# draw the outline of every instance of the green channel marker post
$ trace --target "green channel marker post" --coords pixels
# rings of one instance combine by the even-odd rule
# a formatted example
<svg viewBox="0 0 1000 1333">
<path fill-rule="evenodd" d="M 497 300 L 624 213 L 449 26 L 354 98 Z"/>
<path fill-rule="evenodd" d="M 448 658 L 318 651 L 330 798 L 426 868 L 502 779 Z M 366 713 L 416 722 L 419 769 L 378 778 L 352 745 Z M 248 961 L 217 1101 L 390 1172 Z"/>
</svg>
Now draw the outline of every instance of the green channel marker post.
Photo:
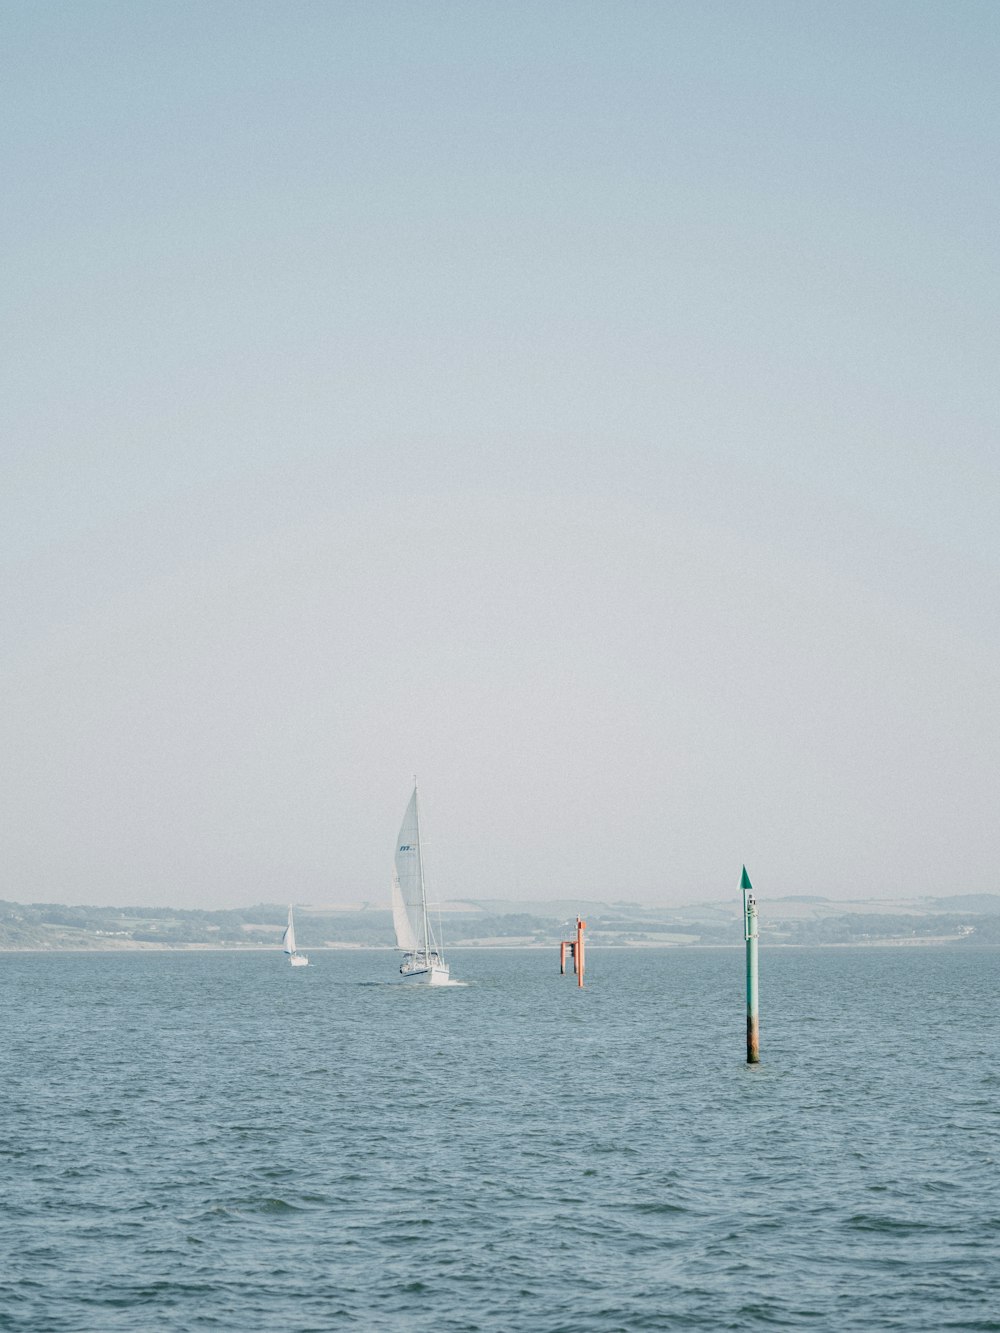
<svg viewBox="0 0 1000 1333">
<path fill-rule="evenodd" d="M 758 918 L 756 901 L 753 895 L 752 886 L 744 866 L 742 870 L 741 888 L 743 893 L 746 952 L 747 1039 L 747 1064 L 760 1062 L 759 1044 L 758 985 Z"/>
</svg>

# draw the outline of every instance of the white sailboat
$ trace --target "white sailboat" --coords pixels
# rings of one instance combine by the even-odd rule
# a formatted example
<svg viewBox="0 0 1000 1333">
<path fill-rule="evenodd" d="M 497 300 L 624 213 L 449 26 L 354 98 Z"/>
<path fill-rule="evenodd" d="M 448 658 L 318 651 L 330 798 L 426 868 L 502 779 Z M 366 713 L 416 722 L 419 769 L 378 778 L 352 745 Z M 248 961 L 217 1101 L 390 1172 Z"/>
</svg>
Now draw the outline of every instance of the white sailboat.
<svg viewBox="0 0 1000 1333">
<path fill-rule="evenodd" d="M 288 914 L 288 922 L 282 937 L 282 943 L 284 951 L 293 967 L 298 966 L 307 966 L 309 962 L 308 956 L 296 951 L 292 905 L 290 903 Z"/>
<path fill-rule="evenodd" d="M 428 912 L 419 829 L 417 788 L 416 783 L 397 838 L 391 893 L 392 910 L 398 948 L 405 952 L 400 971 L 403 982 L 430 985 L 446 985 L 450 983 L 450 970 L 434 937 Z"/>
</svg>

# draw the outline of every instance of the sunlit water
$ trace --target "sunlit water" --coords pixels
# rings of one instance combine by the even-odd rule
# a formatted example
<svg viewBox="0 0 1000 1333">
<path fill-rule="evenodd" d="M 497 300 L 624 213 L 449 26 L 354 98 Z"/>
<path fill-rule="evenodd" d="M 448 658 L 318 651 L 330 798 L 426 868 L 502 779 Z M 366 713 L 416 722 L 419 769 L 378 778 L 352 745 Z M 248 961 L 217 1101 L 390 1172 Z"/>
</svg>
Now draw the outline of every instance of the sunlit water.
<svg viewBox="0 0 1000 1333">
<path fill-rule="evenodd" d="M 1000 953 L 968 949 L 761 951 L 762 1065 L 746 1067 L 742 951 L 589 950 L 586 990 L 558 974 L 558 951 L 452 951 L 452 971 L 467 987 L 411 988 L 381 984 L 396 972 L 390 952 L 313 952 L 310 968 L 291 969 L 279 953 L 0 955 L 2 1043 L 0 1328 L 46 1333 L 109 1333 L 113 1330 L 527 1330 L 537 1333 L 654 1329 L 1000 1330 Z"/>
</svg>

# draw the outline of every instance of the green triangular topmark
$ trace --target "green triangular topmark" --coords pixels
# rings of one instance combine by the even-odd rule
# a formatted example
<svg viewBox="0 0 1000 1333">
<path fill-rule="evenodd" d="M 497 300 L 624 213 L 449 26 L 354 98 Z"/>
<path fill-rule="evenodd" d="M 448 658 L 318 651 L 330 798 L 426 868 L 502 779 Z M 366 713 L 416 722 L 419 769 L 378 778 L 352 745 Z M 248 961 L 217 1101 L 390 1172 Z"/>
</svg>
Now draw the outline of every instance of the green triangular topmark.
<svg viewBox="0 0 1000 1333">
<path fill-rule="evenodd" d="M 741 888 L 743 890 L 752 890 L 752 886 L 747 873 L 745 864 L 742 869 Z"/>
</svg>

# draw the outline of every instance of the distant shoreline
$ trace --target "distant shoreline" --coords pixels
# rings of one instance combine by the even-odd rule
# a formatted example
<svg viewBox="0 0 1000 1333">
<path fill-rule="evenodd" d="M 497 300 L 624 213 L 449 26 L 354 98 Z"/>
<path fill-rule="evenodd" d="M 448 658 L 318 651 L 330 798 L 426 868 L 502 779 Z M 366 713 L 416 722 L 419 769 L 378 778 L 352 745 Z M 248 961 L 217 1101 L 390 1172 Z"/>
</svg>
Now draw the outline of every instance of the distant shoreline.
<svg viewBox="0 0 1000 1333">
<path fill-rule="evenodd" d="M 280 958 L 283 952 L 273 946 L 251 945 L 204 945 L 195 943 L 170 945 L 138 943 L 113 946 L 77 947 L 0 946 L 0 954 L 64 955 L 183 954 L 273 954 Z M 903 948 L 943 948 L 960 945 L 964 948 L 999 948 L 995 943 L 969 944 L 964 936 L 895 938 L 809 943 L 768 942 L 762 938 L 761 950 L 771 950 Z M 588 949 L 595 951 L 617 951 L 646 952 L 657 950 L 676 952 L 715 950 L 742 951 L 745 942 L 676 944 L 655 942 L 603 943 L 588 941 Z M 556 953 L 557 944 L 506 944 L 498 942 L 487 944 L 458 944 L 446 946 L 445 953 L 497 950 Z M 394 946 L 349 943 L 303 946 L 304 953 L 400 953 Z"/>
<path fill-rule="evenodd" d="M 27 904 L 0 900 L 0 952 L 204 952 L 221 953 L 278 949 L 287 918 L 287 903 L 258 903 L 239 909 L 202 909 L 78 906 L 55 903 Z M 654 908 L 622 902 L 581 901 L 571 906 L 556 899 L 529 904 L 494 900 L 452 902 L 442 921 L 446 949 L 555 949 L 574 927 L 577 914 L 588 921 L 587 942 L 595 949 L 743 948 L 743 923 L 739 904 L 732 901 Z M 963 895 L 904 903 L 835 903 L 822 899 L 766 899 L 761 910 L 762 947 L 988 947 L 1000 944 L 1000 895 Z M 303 948 L 329 952 L 370 949 L 394 952 L 395 936 L 391 909 L 366 905 L 358 911 L 301 907 L 300 942 Z"/>
</svg>

